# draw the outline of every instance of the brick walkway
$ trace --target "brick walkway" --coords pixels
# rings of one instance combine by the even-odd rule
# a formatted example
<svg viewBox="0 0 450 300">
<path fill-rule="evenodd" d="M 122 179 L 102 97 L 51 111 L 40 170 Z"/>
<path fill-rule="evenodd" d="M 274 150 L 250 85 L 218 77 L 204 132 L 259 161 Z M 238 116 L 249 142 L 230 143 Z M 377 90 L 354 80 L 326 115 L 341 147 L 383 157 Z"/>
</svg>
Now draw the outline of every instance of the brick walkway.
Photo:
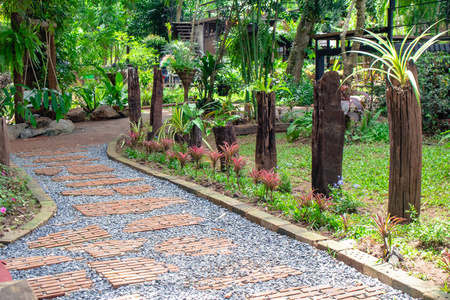
<svg viewBox="0 0 450 300">
<path fill-rule="evenodd" d="M 134 184 L 146 178 L 121 178 L 113 168 L 100 164 L 90 164 L 96 159 L 87 159 L 86 150 L 79 148 L 66 148 L 59 150 L 39 151 L 19 154 L 18 156 L 47 167 L 32 169 L 37 176 L 52 176 L 52 182 L 61 183 L 61 190 L 56 192 L 64 196 L 102 196 L 106 200 L 77 204 L 69 201 L 66 205 L 72 209 L 74 214 L 83 215 L 70 222 L 61 222 L 53 225 L 64 226 L 74 224 L 75 229 L 53 230 L 51 234 L 41 235 L 25 243 L 30 251 L 40 251 L 38 255 L 6 259 L 7 268 L 14 272 L 21 272 L 67 264 L 66 272 L 51 273 L 45 276 L 33 276 L 24 274 L 38 298 L 45 299 L 68 295 L 73 299 L 77 299 L 76 291 L 95 289 L 96 283 L 92 279 L 98 277 L 114 289 L 118 289 L 122 286 L 165 283 L 169 275 L 181 272 L 180 267 L 167 261 L 193 260 L 198 259 L 200 268 L 203 259 L 221 258 L 225 259 L 246 246 L 233 241 L 231 231 L 213 226 L 202 235 L 201 231 L 196 234 L 183 234 L 178 237 L 166 236 L 164 231 L 188 230 L 195 227 L 202 228 L 203 222 L 212 221 L 192 213 L 169 214 L 158 211 L 173 207 L 182 207 L 190 203 L 185 198 L 162 195 L 158 197 L 140 196 L 128 200 L 125 196 L 159 192 L 148 184 Z M 263 267 L 251 264 L 246 260 L 240 260 L 238 265 L 229 266 L 224 269 L 223 276 L 189 277 L 177 283 L 199 293 L 227 291 L 226 295 L 214 299 L 232 298 L 234 290 L 250 285 L 292 278 L 300 278 L 304 273 L 300 268 L 277 263 Z M 358 299 L 374 300 L 387 291 L 383 286 L 368 286 L 361 284 L 351 286 L 311 285 L 306 286 L 284 285 L 280 283 L 285 288 L 269 290 L 265 289 L 258 293 L 244 293 L 244 298 L 253 300 L 274 299 Z M 115 300 L 150 299 L 143 296 L 140 291 L 102 299 Z M 121 222 L 121 217 L 125 218 L 123 222 L 119 238 L 109 227 L 110 222 Z M 76 226 L 77 220 L 95 220 L 95 225 Z M 84 269 L 71 269 L 70 264 L 81 261 L 84 263 Z M 141 253 L 151 251 L 155 257 L 146 257 Z M 112 200 L 108 197 L 122 197 L 126 199 Z M 195 296 L 183 298 L 178 299 L 199 299 Z M 177 295 L 171 295 L 171 299 L 177 299 Z M 63 176 L 55 176 L 63 171 Z M 55 253 L 68 253 L 61 256 Z M 122 186 L 128 182 L 133 185 Z M 215 220 L 222 218 L 224 214 Z"/>
</svg>

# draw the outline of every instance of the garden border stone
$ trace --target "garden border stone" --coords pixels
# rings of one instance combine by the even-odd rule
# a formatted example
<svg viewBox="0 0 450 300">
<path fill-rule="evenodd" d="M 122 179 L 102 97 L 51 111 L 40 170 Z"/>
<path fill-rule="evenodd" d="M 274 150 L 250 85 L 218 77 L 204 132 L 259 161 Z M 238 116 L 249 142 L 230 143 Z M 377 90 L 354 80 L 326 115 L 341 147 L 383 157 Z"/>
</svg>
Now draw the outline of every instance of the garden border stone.
<svg viewBox="0 0 450 300">
<path fill-rule="evenodd" d="M 12 231 L 4 236 L 0 238 L 0 245 L 11 244 L 35 230 L 35 229 L 44 225 L 54 216 L 57 211 L 57 207 L 55 203 L 51 197 L 46 194 L 33 178 L 30 177 L 30 182 L 26 185 L 31 192 L 37 199 L 41 206 L 40 211 L 35 215 L 33 219 L 21 226 L 17 229 Z M 28 176 L 24 170 L 19 169 L 19 174 L 22 176 Z M 13 168 L 18 168 L 16 165 L 12 164 Z"/>
<path fill-rule="evenodd" d="M 316 233 L 265 212 L 233 198 L 223 195 L 212 190 L 196 184 L 188 182 L 172 175 L 166 175 L 162 173 L 141 165 L 119 155 L 115 149 L 119 139 L 115 139 L 108 144 L 107 151 L 108 157 L 114 161 L 124 164 L 147 175 L 167 180 L 175 184 L 179 187 L 187 191 L 210 201 L 242 216 L 249 220 L 270 230 L 306 243 L 311 245 L 321 250 L 325 250 L 338 260 L 356 269 L 363 274 L 379 279 L 381 282 L 400 290 L 414 297 L 425 300 L 450 299 L 450 294 L 441 291 L 439 287 L 409 275 L 404 271 L 395 269 L 388 263 L 381 262 L 376 258 L 359 250 L 353 249 L 352 247 Z"/>
</svg>

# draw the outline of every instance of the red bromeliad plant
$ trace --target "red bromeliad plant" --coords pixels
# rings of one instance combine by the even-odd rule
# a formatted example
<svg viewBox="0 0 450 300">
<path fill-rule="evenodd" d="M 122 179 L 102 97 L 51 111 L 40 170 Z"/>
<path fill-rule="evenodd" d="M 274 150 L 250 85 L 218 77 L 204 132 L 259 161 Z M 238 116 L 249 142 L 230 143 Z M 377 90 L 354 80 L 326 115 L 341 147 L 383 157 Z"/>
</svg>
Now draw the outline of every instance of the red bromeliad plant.
<svg viewBox="0 0 450 300">
<path fill-rule="evenodd" d="M 372 218 L 376 224 L 376 228 L 379 234 L 383 241 L 383 258 L 385 258 L 391 250 L 393 234 L 398 230 L 400 223 L 406 219 L 394 216 L 392 218 L 389 213 L 384 215 L 379 212 Z"/>
<path fill-rule="evenodd" d="M 160 141 L 161 146 L 162 145 L 164 152 L 166 152 L 170 150 L 173 144 L 173 140 L 169 139 L 162 138 Z"/>
<path fill-rule="evenodd" d="M 176 157 L 180 165 L 180 171 L 182 171 L 188 161 L 190 160 L 189 155 L 188 153 L 177 152 Z"/>
<path fill-rule="evenodd" d="M 215 172 L 218 161 L 221 159 L 222 155 L 223 154 L 217 151 L 212 151 L 207 153 L 209 162 L 210 162 L 212 170 L 213 170 L 213 176 L 215 180 Z"/>
<path fill-rule="evenodd" d="M 190 154 L 195 162 L 196 164 L 196 169 L 199 169 L 199 166 L 200 162 L 205 155 L 206 154 L 206 150 L 204 148 L 200 147 L 198 147 L 194 145 L 195 146 L 190 147 L 189 150 Z"/>
<path fill-rule="evenodd" d="M 266 191 L 266 197 L 268 193 L 268 191 L 270 191 L 271 197 L 271 201 L 273 201 L 273 191 L 280 185 L 281 181 L 278 174 L 272 169 L 273 170 L 268 171 L 264 169 L 260 171 L 260 176 L 261 180 L 265 187 Z"/>
<path fill-rule="evenodd" d="M 261 180 L 260 171 L 259 171 L 255 168 L 254 168 L 248 172 L 249 175 L 255 185 L 256 186 Z"/>
<path fill-rule="evenodd" d="M 236 173 L 238 187 L 240 190 L 240 181 L 241 173 L 243 169 L 247 163 L 247 161 L 241 157 L 233 157 L 232 159 L 234 172 Z"/>
<path fill-rule="evenodd" d="M 440 258 L 443 263 L 443 267 L 444 269 L 449 275 L 446 279 L 445 281 L 447 281 L 450 277 L 450 251 L 449 253 L 447 249 L 444 251 L 443 251 Z"/>
<path fill-rule="evenodd" d="M 227 167 L 227 171 L 229 169 L 231 160 L 232 157 L 235 156 L 239 149 L 239 145 L 235 142 L 230 145 L 230 144 L 226 142 L 225 141 L 223 146 L 219 146 L 225 160 L 225 166 Z"/>
<path fill-rule="evenodd" d="M 133 131 L 129 131 L 129 138 L 126 139 L 126 144 L 132 148 L 136 148 L 139 142 L 140 133 L 138 132 Z"/>
<path fill-rule="evenodd" d="M 332 197 L 326 197 L 326 195 L 322 194 L 315 194 L 314 196 L 314 200 L 320 212 L 323 212 L 327 210 L 332 206 L 336 204 L 332 202 Z"/>
<path fill-rule="evenodd" d="M 298 207 L 301 208 L 310 207 L 313 205 L 314 201 L 315 194 L 314 193 L 315 190 L 311 190 L 307 193 L 302 195 L 296 196 L 294 198 L 298 204 Z"/>
<path fill-rule="evenodd" d="M 146 141 L 145 140 L 144 145 L 148 154 L 150 154 L 156 151 L 159 146 L 159 143 L 157 141 L 151 140 L 150 141 Z"/>
</svg>

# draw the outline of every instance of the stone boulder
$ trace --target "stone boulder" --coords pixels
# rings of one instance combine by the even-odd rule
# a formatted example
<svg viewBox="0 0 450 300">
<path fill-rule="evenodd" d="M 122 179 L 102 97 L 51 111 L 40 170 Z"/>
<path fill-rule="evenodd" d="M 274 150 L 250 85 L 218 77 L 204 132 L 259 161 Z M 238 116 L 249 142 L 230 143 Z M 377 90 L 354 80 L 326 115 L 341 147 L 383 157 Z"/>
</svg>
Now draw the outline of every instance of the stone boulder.
<svg viewBox="0 0 450 300">
<path fill-rule="evenodd" d="M 45 128 L 47 128 L 52 121 L 50 118 L 46 117 L 39 117 L 37 118 L 36 119 L 36 128 L 40 129 Z"/>
<path fill-rule="evenodd" d="M 62 132 L 72 132 L 75 128 L 74 124 L 69 120 L 62 119 L 57 122 L 56 120 L 51 122 L 48 127 L 50 129 L 54 129 L 58 130 Z"/>
<path fill-rule="evenodd" d="M 26 279 L 11 281 L 0 282 L 0 300 L 37 300 L 37 298 L 31 287 Z"/>
<path fill-rule="evenodd" d="M 58 129 L 52 128 L 47 128 L 46 130 L 45 128 L 44 136 L 56 136 L 60 134 L 62 132 Z"/>
<path fill-rule="evenodd" d="M 129 107 L 124 107 L 122 111 L 118 111 L 118 113 L 121 117 L 126 118 L 130 117 L 130 114 Z"/>
<path fill-rule="evenodd" d="M 29 125 L 25 123 L 19 123 L 21 124 L 9 125 L 8 126 L 8 131 L 10 140 L 16 139 L 20 137 L 21 132 L 25 129 L 29 127 Z"/>
<path fill-rule="evenodd" d="M 86 119 L 86 114 L 84 110 L 80 107 L 78 108 L 70 109 L 66 116 L 68 119 L 74 123 L 79 122 L 84 122 Z"/>
<path fill-rule="evenodd" d="M 95 109 L 91 115 L 90 120 L 93 121 L 98 121 L 102 120 L 111 119 L 120 118 L 120 116 L 111 106 L 107 105 L 102 105 Z"/>
<path fill-rule="evenodd" d="M 31 138 L 37 136 L 42 135 L 46 132 L 45 131 L 44 129 L 34 129 L 26 128 L 28 129 L 24 129 L 20 134 L 20 138 L 23 139 Z"/>
</svg>

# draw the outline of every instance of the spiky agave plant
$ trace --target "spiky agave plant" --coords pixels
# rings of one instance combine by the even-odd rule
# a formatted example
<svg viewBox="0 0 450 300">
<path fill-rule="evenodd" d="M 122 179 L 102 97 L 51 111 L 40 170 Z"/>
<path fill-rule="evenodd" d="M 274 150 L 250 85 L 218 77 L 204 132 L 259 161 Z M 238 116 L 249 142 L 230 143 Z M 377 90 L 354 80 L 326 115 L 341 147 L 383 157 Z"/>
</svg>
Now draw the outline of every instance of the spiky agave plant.
<svg viewBox="0 0 450 300">
<path fill-rule="evenodd" d="M 378 35 L 366 30 L 367 33 L 373 37 L 377 41 L 361 37 L 356 37 L 352 38 L 353 41 L 368 45 L 379 52 L 379 55 L 364 51 L 348 51 L 369 56 L 375 59 L 369 67 L 358 71 L 347 77 L 344 81 L 355 74 L 355 73 L 370 70 L 376 71 L 387 75 L 389 82 L 391 82 L 391 78 L 397 80 L 403 88 L 408 81 L 411 85 L 412 89 L 415 94 L 416 98 L 420 106 L 420 91 L 412 71 L 408 69 L 408 64 L 411 59 L 415 63 L 425 51 L 432 45 L 438 41 L 438 39 L 449 31 L 445 31 L 434 36 L 427 41 L 413 54 L 414 49 L 421 40 L 429 35 L 429 30 L 436 25 L 439 21 L 429 27 L 419 36 L 406 46 L 409 37 L 414 29 L 414 27 L 412 27 L 403 40 L 398 53 L 393 42 Z M 380 61 L 385 68 L 374 67 Z"/>
</svg>

